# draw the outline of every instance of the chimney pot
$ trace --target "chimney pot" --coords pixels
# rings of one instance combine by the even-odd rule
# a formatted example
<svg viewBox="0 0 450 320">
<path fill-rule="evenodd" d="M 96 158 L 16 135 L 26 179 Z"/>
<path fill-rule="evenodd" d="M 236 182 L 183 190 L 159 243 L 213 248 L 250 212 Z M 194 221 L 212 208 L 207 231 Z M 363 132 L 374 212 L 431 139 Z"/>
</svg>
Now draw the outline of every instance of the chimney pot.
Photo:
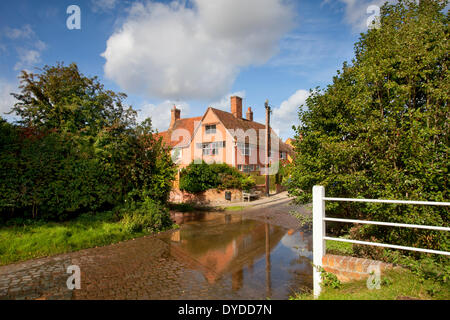
<svg viewBox="0 0 450 320">
<path fill-rule="evenodd" d="M 247 111 L 246 116 L 247 120 L 252 121 L 253 121 L 253 113 L 251 109 L 251 107 L 249 107 Z"/>
<path fill-rule="evenodd" d="M 232 96 L 231 99 L 231 112 L 236 118 L 241 119 L 242 119 L 242 98 L 237 96 Z"/>
<path fill-rule="evenodd" d="M 178 110 L 174 104 L 173 109 L 171 109 L 171 120 L 170 124 L 169 129 L 172 129 L 174 126 L 176 121 L 180 119 L 181 113 L 181 111 L 179 109 Z"/>
</svg>

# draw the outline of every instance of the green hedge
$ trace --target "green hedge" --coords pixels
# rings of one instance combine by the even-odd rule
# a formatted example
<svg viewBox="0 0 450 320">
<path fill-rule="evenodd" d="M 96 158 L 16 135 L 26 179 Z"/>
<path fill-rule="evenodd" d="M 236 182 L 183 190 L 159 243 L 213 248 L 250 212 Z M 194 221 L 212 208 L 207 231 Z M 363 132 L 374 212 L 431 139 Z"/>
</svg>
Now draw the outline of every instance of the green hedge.
<svg viewBox="0 0 450 320">
<path fill-rule="evenodd" d="M 187 167 L 182 170 L 180 176 L 180 189 L 192 193 L 197 193 L 216 188 L 217 190 L 234 189 L 239 189 L 248 190 L 254 187 L 255 183 L 253 178 L 243 174 L 236 169 L 226 164 L 208 164 L 203 161 L 200 163 L 193 162 Z"/>
<path fill-rule="evenodd" d="M 393 5 L 384 5 L 381 11 L 381 28 L 368 30 L 355 45 L 355 60 L 350 64 L 346 63 L 326 89 L 312 91 L 305 108 L 300 108 L 294 162 L 290 172 L 289 192 L 301 203 L 311 202 L 311 191 L 314 185 L 324 185 L 328 196 L 337 197 L 439 201 L 449 201 L 448 171 L 449 139 L 449 70 L 448 12 L 443 12 L 443 5 L 435 1 L 420 1 L 419 6 L 413 1 L 402 1 Z M 327 214 L 331 216 L 369 220 L 442 226 L 450 226 L 449 209 L 444 207 L 330 202 L 327 206 Z M 450 247 L 449 234 L 444 232 L 367 225 L 353 228 L 352 235 L 356 238 L 409 246 L 413 246 L 448 251 Z M 331 230 L 337 233 L 348 231 L 348 224 L 330 224 Z"/>
<path fill-rule="evenodd" d="M 14 95 L 18 101 L 13 110 L 23 119 L 16 124 L 11 124 L 0 118 L 0 222 L 14 218 L 51 219 L 64 220 L 85 212 L 93 212 L 144 200 L 150 198 L 161 203 L 166 203 L 174 179 L 176 170 L 169 154 L 160 141 L 154 138 L 150 119 L 140 124 L 136 124 L 136 113 L 132 108 L 123 106 L 124 95 L 105 90 L 95 78 L 88 78 L 80 74 L 76 65 L 64 66 L 59 64 L 53 67 L 45 66 L 40 74 L 22 73 L 22 92 Z"/>
</svg>

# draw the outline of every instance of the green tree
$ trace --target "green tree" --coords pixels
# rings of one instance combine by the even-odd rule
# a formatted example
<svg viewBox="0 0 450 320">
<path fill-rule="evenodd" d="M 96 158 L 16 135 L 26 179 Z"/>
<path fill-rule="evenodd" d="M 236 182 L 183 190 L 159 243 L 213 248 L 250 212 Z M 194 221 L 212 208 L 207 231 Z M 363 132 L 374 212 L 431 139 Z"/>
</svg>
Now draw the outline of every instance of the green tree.
<svg viewBox="0 0 450 320">
<path fill-rule="evenodd" d="M 328 196 L 439 201 L 448 201 L 449 106 L 450 76 L 449 67 L 448 12 L 442 12 L 448 1 L 421 0 L 419 5 L 414 1 L 400 1 L 393 5 L 385 4 L 381 10 L 381 27 L 362 34 L 355 46 L 355 57 L 351 64 L 344 63 L 343 67 L 333 79 L 333 83 L 323 90 L 318 88 L 312 91 L 306 103 L 307 108 L 300 108 L 299 115 L 301 124 L 296 131 L 295 155 L 288 191 L 303 203 L 311 201 L 311 190 L 314 185 L 324 185 Z M 330 215 L 398 222 L 449 226 L 449 209 L 423 206 L 385 205 L 341 203 L 328 203 L 327 210 Z M 357 236 L 366 239 L 371 237 L 393 243 L 448 250 L 449 238 L 445 233 L 370 226 L 358 228 Z M 344 230 L 342 224 L 334 230 Z"/>
<path fill-rule="evenodd" d="M 6 218 L 20 216 L 45 219 L 54 218 L 62 220 L 84 211 L 96 211 L 124 204 L 126 200 L 137 203 L 149 198 L 161 204 L 166 203 L 175 175 L 175 168 L 167 149 L 163 147 L 161 140 L 155 140 L 150 118 L 140 124 L 136 124 L 136 112 L 129 106 L 124 105 L 125 94 L 105 90 L 96 78 L 88 78 L 81 74 L 75 64 L 68 66 L 60 65 L 46 66 L 37 74 L 22 72 L 20 93 L 13 94 L 18 101 L 12 109 L 22 118 L 16 126 L 0 119 L 0 217 Z"/>
<path fill-rule="evenodd" d="M 196 193 L 205 191 L 209 189 L 215 188 L 219 185 L 220 181 L 218 174 L 213 171 L 210 165 L 203 161 L 197 164 L 193 161 L 189 166 L 183 169 L 180 174 L 180 179 L 179 188 L 188 192 L 192 193 Z"/>
<path fill-rule="evenodd" d="M 136 112 L 130 107 L 126 107 L 123 102 L 126 97 L 125 93 L 117 93 L 105 89 L 96 77 L 89 78 L 80 73 L 77 65 L 73 63 L 67 66 L 59 62 L 56 66 L 44 66 L 40 73 L 30 73 L 23 70 L 20 77 L 20 86 L 21 92 L 12 94 L 18 101 L 12 109 L 22 119 L 18 122 L 25 127 L 31 127 L 46 130 L 54 128 L 94 135 L 105 127 L 110 127 L 120 122 L 126 125 L 132 125 L 135 121 Z"/>
</svg>

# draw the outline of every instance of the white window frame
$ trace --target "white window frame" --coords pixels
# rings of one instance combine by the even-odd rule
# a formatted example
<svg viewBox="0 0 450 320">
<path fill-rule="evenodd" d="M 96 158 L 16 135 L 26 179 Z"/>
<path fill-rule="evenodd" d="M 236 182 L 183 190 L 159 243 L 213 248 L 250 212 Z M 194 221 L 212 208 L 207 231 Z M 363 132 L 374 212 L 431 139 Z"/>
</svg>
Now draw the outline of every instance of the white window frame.
<svg viewBox="0 0 450 320">
<path fill-rule="evenodd" d="M 224 148 L 225 148 L 225 141 L 221 141 L 219 142 L 213 142 L 205 143 L 201 144 L 202 152 L 203 155 L 212 156 L 218 155 L 219 151 L 219 149 Z"/>
<path fill-rule="evenodd" d="M 242 156 L 251 156 L 251 152 L 252 146 L 248 143 L 238 143 L 238 147 L 240 152 Z"/>
<path fill-rule="evenodd" d="M 238 165 L 238 170 L 245 173 L 250 173 L 259 170 L 259 165 L 249 164 L 242 164 Z"/>
<path fill-rule="evenodd" d="M 205 125 L 205 134 L 209 135 L 210 134 L 215 134 L 217 129 L 216 130 L 216 125 L 214 124 L 210 125 Z"/>
</svg>

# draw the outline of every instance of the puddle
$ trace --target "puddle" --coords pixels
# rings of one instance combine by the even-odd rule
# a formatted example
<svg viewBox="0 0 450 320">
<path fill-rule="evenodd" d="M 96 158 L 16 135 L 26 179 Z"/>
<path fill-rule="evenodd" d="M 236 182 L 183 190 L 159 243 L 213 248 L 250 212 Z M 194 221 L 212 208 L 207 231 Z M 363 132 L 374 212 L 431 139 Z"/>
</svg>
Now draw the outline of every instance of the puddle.
<svg viewBox="0 0 450 320">
<path fill-rule="evenodd" d="M 173 216 L 174 220 L 181 225 L 180 229 L 169 235 L 162 236 L 162 240 L 170 244 L 173 251 L 192 261 L 192 268 L 200 271 L 206 281 L 213 286 L 219 283 L 221 287 L 225 287 L 245 299 L 252 299 L 256 297 L 262 299 L 286 299 L 295 292 L 301 291 L 307 288 L 312 288 L 312 234 L 287 229 L 264 222 L 246 218 L 238 214 L 210 213 L 184 213 Z"/>
</svg>

